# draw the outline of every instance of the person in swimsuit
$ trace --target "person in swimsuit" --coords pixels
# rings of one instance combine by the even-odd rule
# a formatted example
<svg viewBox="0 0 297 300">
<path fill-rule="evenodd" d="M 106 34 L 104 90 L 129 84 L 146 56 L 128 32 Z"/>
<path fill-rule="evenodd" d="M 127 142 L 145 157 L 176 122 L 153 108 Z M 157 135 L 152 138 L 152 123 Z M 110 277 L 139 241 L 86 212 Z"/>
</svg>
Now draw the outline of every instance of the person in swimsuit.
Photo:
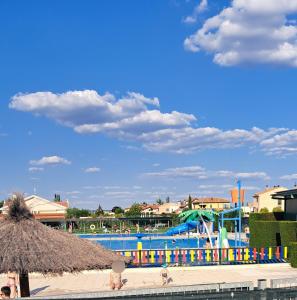
<svg viewBox="0 0 297 300">
<path fill-rule="evenodd" d="M 7 282 L 7 286 L 10 287 L 11 292 L 10 295 L 11 298 L 16 298 L 18 295 L 18 291 L 17 287 L 18 283 L 18 277 L 16 273 L 14 272 L 9 272 L 7 275 L 8 279 Z"/>
<path fill-rule="evenodd" d="M 120 290 L 123 285 L 121 277 L 121 273 L 117 273 L 112 270 L 110 274 L 110 287 L 112 290 L 116 289 Z"/>
<path fill-rule="evenodd" d="M 167 266 L 165 265 L 163 265 L 160 273 L 161 278 L 162 282 L 162 285 L 167 285 L 168 283 L 168 278 L 169 272 L 168 274 Z"/>
</svg>

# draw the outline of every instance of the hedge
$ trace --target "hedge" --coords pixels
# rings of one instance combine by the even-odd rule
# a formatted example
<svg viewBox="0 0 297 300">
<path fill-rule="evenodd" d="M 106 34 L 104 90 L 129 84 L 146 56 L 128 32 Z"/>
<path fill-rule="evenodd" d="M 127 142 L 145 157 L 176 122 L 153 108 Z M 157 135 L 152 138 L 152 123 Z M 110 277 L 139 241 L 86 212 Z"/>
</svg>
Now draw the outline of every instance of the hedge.
<svg viewBox="0 0 297 300">
<path fill-rule="evenodd" d="M 250 214 L 249 218 L 250 240 L 250 246 L 253 247 L 258 247 L 259 244 L 267 245 L 267 241 L 263 235 L 262 236 L 262 232 L 256 223 L 256 222 L 263 221 L 276 221 L 283 220 L 284 216 L 284 212 L 275 212 L 273 213 L 254 213 Z M 276 239 L 276 234 L 280 232 L 278 228 L 274 228 L 274 232 L 275 236 L 272 240 L 274 241 L 272 246 L 274 246 L 277 244 Z M 269 230 L 269 228 L 268 227 L 265 231 Z M 271 241 L 271 237 L 268 239 Z"/>
<path fill-rule="evenodd" d="M 290 261 L 291 265 L 293 268 L 297 268 L 297 243 L 295 242 L 290 244 Z"/>
<path fill-rule="evenodd" d="M 255 221 L 252 226 L 250 238 L 250 247 L 265 247 L 286 246 L 290 246 L 292 242 L 297 242 L 297 222 L 291 221 Z"/>
<path fill-rule="evenodd" d="M 280 244 L 280 231 L 279 222 L 275 221 L 256 221 L 253 226 L 253 228 L 251 232 L 250 241 L 250 246 L 259 248 L 264 247 L 272 247 L 279 246 Z"/>
<path fill-rule="evenodd" d="M 280 221 L 279 224 L 280 233 L 281 241 L 281 245 L 284 246 L 290 246 L 292 242 L 297 242 L 297 222 L 295 221 Z"/>
</svg>

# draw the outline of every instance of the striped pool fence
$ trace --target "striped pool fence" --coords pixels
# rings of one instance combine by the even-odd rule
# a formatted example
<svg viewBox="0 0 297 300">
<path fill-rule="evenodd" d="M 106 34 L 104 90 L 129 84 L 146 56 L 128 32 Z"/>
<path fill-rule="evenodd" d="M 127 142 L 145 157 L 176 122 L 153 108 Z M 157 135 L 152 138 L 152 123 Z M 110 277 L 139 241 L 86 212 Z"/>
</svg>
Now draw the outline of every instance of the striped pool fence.
<svg viewBox="0 0 297 300">
<path fill-rule="evenodd" d="M 252 248 L 244 247 L 220 249 L 196 249 L 198 248 L 171 249 L 163 250 L 165 249 L 135 250 L 129 250 L 115 251 L 118 253 L 127 257 L 131 257 L 132 261 L 131 266 L 159 266 L 163 264 L 176 265 L 196 265 L 219 264 L 251 263 L 275 263 L 286 262 L 288 255 L 288 247 L 278 246 L 280 247 Z"/>
</svg>

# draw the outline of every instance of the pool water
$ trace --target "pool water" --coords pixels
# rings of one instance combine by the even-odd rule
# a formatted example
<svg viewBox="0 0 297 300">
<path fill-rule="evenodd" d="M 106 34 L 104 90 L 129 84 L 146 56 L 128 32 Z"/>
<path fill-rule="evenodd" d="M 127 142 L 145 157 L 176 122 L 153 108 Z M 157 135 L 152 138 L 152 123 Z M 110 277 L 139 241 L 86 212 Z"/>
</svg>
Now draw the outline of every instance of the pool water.
<svg viewBox="0 0 297 300">
<path fill-rule="evenodd" d="M 192 248 L 202 248 L 205 246 L 206 240 L 201 238 L 199 240 L 196 238 L 190 238 L 184 237 L 186 238 L 178 238 L 176 239 L 172 238 L 168 239 L 160 238 L 143 238 L 139 240 L 137 238 L 133 239 L 124 239 L 126 238 L 118 239 L 96 239 L 96 243 L 98 243 L 107 248 L 113 250 L 137 250 L 137 241 L 141 241 L 143 249 L 161 249 Z M 235 247 L 235 240 L 229 240 L 230 247 Z M 213 244 L 215 241 L 213 239 Z"/>
</svg>

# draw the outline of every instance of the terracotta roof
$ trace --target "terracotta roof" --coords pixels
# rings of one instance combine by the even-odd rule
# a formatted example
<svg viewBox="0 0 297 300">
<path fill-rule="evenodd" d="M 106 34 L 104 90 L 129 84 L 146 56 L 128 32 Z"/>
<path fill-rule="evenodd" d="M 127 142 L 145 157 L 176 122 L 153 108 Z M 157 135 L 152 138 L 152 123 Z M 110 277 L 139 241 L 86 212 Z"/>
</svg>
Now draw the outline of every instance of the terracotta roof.
<svg viewBox="0 0 297 300">
<path fill-rule="evenodd" d="M 154 209 L 158 209 L 159 207 L 159 205 L 157 204 L 151 204 L 147 205 L 141 207 L 142 210 L 149 209 L 150 208 L 154 210 Z"/>
<path fill-rule="evenodd" d="M 229 203 L 231 202 L 227 199 L 221 198 L 209 197 L 211 198 L 194 198 L 192 201 L 193 204 L 204 203 Z"/>
<path fill-rule="evenodd" d="M 68 201 L 62 201 L 58 202 L 54 202 L 54 203 L 62 206 L 68 208 L 69 206 L 69 205 Z"/>
<path fill-rule="evenodd" d="M 281 188 L 283 189 L 287 189 L 286 188 L 279 186 L 273 186 L 275 187 L 267 188 L 257 193 L 255 193 L 253 197 L 257 197 L 268 192 L 271 192 Z"/>
</svg>

